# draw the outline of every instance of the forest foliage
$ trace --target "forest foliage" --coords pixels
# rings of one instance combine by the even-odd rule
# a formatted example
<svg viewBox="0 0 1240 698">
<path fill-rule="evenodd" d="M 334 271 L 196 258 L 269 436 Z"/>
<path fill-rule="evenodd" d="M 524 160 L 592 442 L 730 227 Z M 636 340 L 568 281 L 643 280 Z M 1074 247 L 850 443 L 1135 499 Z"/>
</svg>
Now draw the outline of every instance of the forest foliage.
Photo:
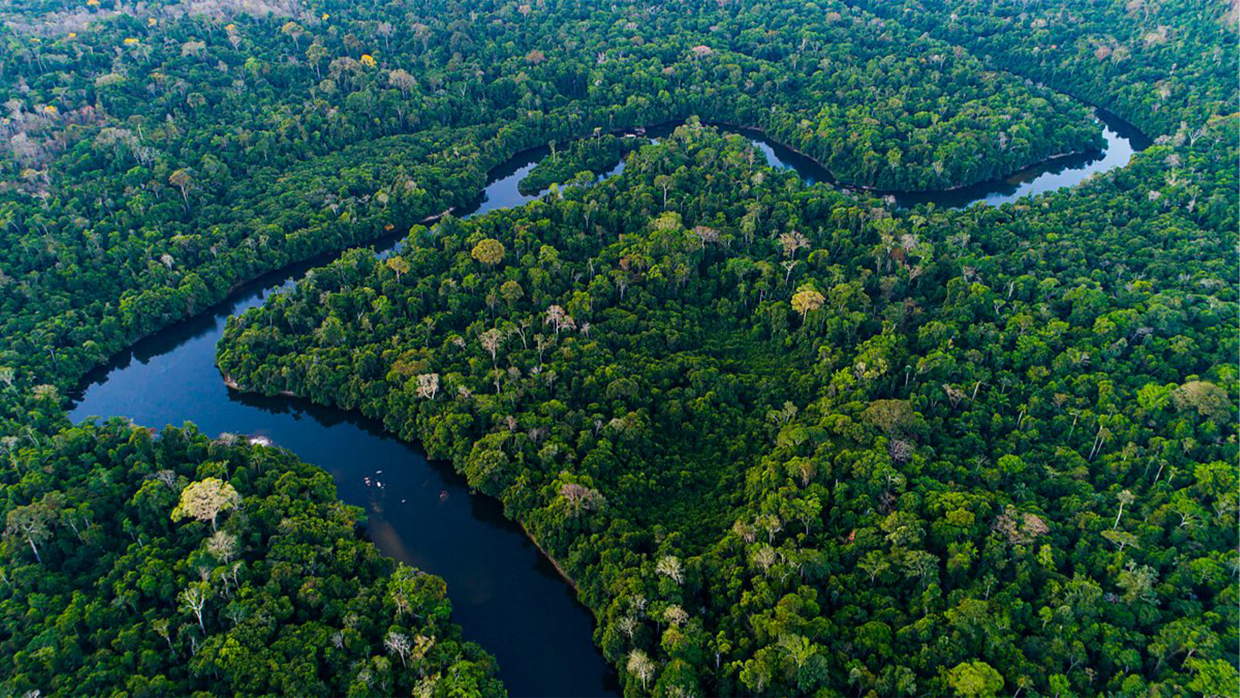
<svg viewBox="0 0 1240 698">
<path fill-rule="evenodd" d="M 17 696 L 33 691 L 72 695 L 209 693 L 311 695 L 504 695 L 493 658 L 460 636 L 442 580 L 392 561 L 362 538 L 362 510 L 339 503 L 330 474 L 283 451 L 228 434 L 212 441 L 192 428 L 167 428 L 159 433 L 117 421 L 72 427 L 32 445 L 5 440 L 3 583 L 0 587 L 0 687 Z"/>
<path fill-rule="evenodd" d="M 181 428 L 155 433 L 122 423 L 68 425 L 65 399 L 86 373 L 140 338 L 203 310 L 261 274 L 392 236 L 409 236 L 394 258 L 354 249 L 229 325 L 218 362 L 243 387 L 363 411 L 452 465 L 528 530 L 570 576 L 598 620 L 594 638 L 631 694 L 1236 694 L 1237 628 L 1237 156 L 1235 3 L 1134 0 L 660 3 L 387 2 L 262 0 L 125 5 L 113 0 L 17 0 L 0 11 L 0 422 L 2 557 L 0 659 L 7 691 L 501 694 L 494 659 L 459 637 L 441 581 L 383 558 L 362 536 L 360 512 L 339 503 L 329 475 L 279 450 Z M 745 139 L 724 136 L 694 119 L 754 127 L 821 163 L 840 184 L 884 190 L 942 190 L 1009 174 L 1054 155 L 1100 147 L 1100 129 L 1086 104 L 1111 110 L 1157 140 L 1127 166 L 1067 190 L 998 207 L 904 209 L 768 169 Z M 525 190 L 560 185 L 530 206 L 463 221 L 450 214 L 474 203 L 489 171 L 519 152 L 556 142 L 558 155 L 534 168 Z M 628 153 L 623 175 L 595 182 L 631 144 L 615 136 L 635 128 L 686 121 L 673 137 Z"/>
<path fill-rule="evenodd" d="M 218 356 L 223 370 L 245 387 L 271 394 L 285 391 L 380 418 L 388 429 L 454 464 L 479 491 L 498 497 L 569 572 L 600 620 L 596 641 L 625 672 L 631 691 L 665 694 L 805 694 L 851 687 L 884 695 L 971 690 L 975 683 L 1044 692 L 1220 691 L 1236 679 L 1227 648 L 1235 646 L 1236 378 L 1235 288 L 1218 282 L 1238 269 L 1220 229 L 1235 217 L 1234 134 L 1224 127 L 1195 142 L 1155 146 L 1122 172 L 1097 179 L 1075 192 L 1049 195 L 1032 221 L 1019 207 L 897 213 L 767 169 L 748 141 L 694 123 L 631 156 L 622 175 L 510 211 L 414 228 L 400 256 L 414 270 L 400 279 L 369 250 L 357 250 L 229 324 Z M 1170 163 L 1183 172 L 1174 185 L 1164 176 Z"/>
<path fill-rule="evenodd" d="M 708 114 L 714 119 L 753 125 L 821 160 L 841 181 L 887 188 L 934 189 L 986 180 L 1061 153 L 1100 146 L 1100 129 L 1080 103 L 1005 73 L 987 70 L 969 53 L 840 4 L 824 15 L 793 2 L 703 11 L 690 3 L 650 14 L 634 3 L 599 12 L 579 3 L 426 3 L 415 8 L 333 0 L 314 13 L 250 15 L 229 4 L 190 15 L 173 6 L 119 14 L 108 0 L 97 22 L 79 28 L 58 2 L 31 3 L 27 14 L 45 21 L 39 33 L 7 26 L 0 97 L 6 106 L 0 155 L 0 364 L 14 367 L 23 385 L 56 384 L 60 389 L 139 338 L 221 300 L 236 285 L 265 272 L 375 238 L 474 199 L 486 172 L 520 150 L 560 140 Z"/>
</svg>

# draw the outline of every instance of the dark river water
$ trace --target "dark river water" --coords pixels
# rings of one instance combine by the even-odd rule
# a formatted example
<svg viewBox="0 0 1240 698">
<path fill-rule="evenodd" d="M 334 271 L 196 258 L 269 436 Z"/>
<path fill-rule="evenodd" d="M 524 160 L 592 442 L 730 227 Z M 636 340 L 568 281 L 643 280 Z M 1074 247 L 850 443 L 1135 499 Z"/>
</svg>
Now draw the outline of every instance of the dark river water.
<svg viewBox="0 0 1240 698">
<path fill-rule="evenodd" d="M 124 416 L 149 427 L 192 422 L 211 437 L 226 431 L 264 437 L 332 473 L 343 501 L 366 509 L 369 535 L 383 553 L 446 579 L 455 617 L 467 636 L 497 656 L 503 681 L 513 696 L 589 696 L 618 694 L 617 677 L 592 642 L 593 617 L 518 526 L 504 518 L 498 501 L 470 494 L 464 480 L 443 463 L 429 462 L 419 450 L 386 434 L 377 423 L 358 416 L 291 398 L 267 398 L 228 391 L 213 360 L 227 317 L 261 304 L 270 290 L 329 260 L 320 259 L 283 270 L 247 285 L 214 309 L 145 339 L 87 377 L 70 414 L 75 422 L 91 416 Z M 1061 159 L 1007 179 L 947 193 L 896 195 L 898 204 L 909 206 L 932 200 L 941 206 L 961 206 L 980 201 L 993 205 L 1079 182 L 1091 174 L 1125 165 L 1133 152 L 1149 144 L 1138 132 L 1103 113 L 1108 148 L 1102 153 Z M 522 205 L 537 197 L 521 195 L 516 185 L 548 150 L 538 149 L 521 154 L 491 173 L 481 203 L 469 215 Z M 775 168 L 794 169 L 809 181 L 829 181 L 829 175 L 815 163 L 758 135 L 746 132 Z M 377 242 L 376 250 L 387 253 L 400 242 L 395 238 Z M 619 173 L 622 162 L 607 175 Z"/>
</svg>

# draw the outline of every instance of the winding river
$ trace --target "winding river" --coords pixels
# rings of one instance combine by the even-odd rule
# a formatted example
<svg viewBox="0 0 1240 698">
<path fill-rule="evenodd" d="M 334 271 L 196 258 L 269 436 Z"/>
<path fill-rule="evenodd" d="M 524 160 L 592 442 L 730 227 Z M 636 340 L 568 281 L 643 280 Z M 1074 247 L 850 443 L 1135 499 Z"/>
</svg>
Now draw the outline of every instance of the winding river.
<svg viewBox="0 0 1240 698">
<path fill-rule="evenodd" d="M 267 398 L 227 390 L 214 363 L 216 344 L 222 335 L 227 317 L 261 304 L 274 285 L 285 284 L 329 260 L 321 258 L 268 275 L 242 287 L 231 298 L 207 312 L 151 336 L 89 375 L 74 398 L 73 421 L 93 416 L 124 416 L 146 426 L 193 422 L 207 435 L 231 432 L 264 437 L 332 473 L 343 501 L 366 509 L 370 536 L 383 553 L 446 579 L 455 617 L 467 636 L 495 654 L 501 666 L 500 676 L 513 696 L 589 696 L 618 694 L 617 677 L 592 642 L 593 617 L 518 526 L 504 518 L 498 501 L 469 494 L 467 483 L 446 464 L 428 461 L 418 449 L 386 434 L 379 424 L 356 415 L 290 398 Z M 1108 148 L 1102 153 L 1062 158 L 1003 180 L 945 193 L 894 195 L 903 207 L 929 202 L 952 207 L 981 202 L 994 205 L 1076 183 L 1090 175 L 1122 166 L 1149 141 L 1111 115 L 1101 114 Z M 468 216 L 525 204 L 537 197 L 519 194 L 517 184 L 548 151 L 544 148 L 522 153 L 491 173 L 481 201 Z M 793 169 L 808 181 L 830 181 L 822 167 L 758 134 L 746 132 L 774 168 Z M 400 240 L 391 238 L 375 243 L 380 252 L 390 252 Z M 620 172 L 622 162 L 606 175 Z"/>
</svg>

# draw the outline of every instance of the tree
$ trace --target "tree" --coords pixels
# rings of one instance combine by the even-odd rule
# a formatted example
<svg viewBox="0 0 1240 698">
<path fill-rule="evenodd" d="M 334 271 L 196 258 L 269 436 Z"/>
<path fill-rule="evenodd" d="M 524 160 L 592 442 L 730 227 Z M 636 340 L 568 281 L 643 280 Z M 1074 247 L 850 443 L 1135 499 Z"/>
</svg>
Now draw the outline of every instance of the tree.
<svg viewBox="0 0 1240 698">
<path fill-rule="evenodd" d="M 213 531 L 217 530 L 217 518 L 219 513 L 236 508 L 242 503 L 241 497 L 231 484 L 215 478 L 208 478 L 191 484 L 182 491 L 179 503 L 170 516 L 174 522 L 189 517 L 202 521 L 211 521 Z"/>
<path fill-rule="evenodd" d="M 224 531 L 216 531 L 207 544 L 207 551 L 214 557 L 222 563 L 226 565 L 230 562 L 237 553 L 237 537 Z"/>
<path fill-rule="evenodd" d="M 656 565 L 656 573 L 667 577 L 673 580 L 678 585 L 683 582 L 683 571 L 681 563 L 677 557 L 670 555 L 665 555 L 660 558 Z"/>
<path fill-rule="evenodd" d="M 400 658 L 402 662 L 402 666 L 407 668 L 407 659 L 412 648 L 412 644 L 408 636 L 395 631 L 389 631 L 384 640 L 384 647 L 391 653 L 397 654 Z"/>
<path fill-rule="evenodd" d="M 1123 512 L 1125 505 L 1131 504 L 1135 499 L 1135 495 L 1129 490 L 1122 490 L 1117 496 L 1119 504 L 1117 516 L 1113 526 L 1113 530 L 1118 528 Z"/>
<path fill-rule="evenodd" d="M 514 280 L 506 280 L 500 287 L 500 294 L 510 308 L 518 302 L 523 297 L 524 292 L 520 284 Z"/>
<path fill-rule="evenodd" d="M 683 608 L 678 605 L 673 604 L 668 606 L 664 612 L 664 620 L 672 627 L 679 628 L 687 622 L 689 617 L 687 612 L 683 610 Z"/>
<path fill-rule="evenodd" d="M 294 41 L 295 49 L 299 49 L 299 40 L 305 33 L 303 28 L 295 22 L 289 21 L 284 24 L 281 29 L 282 33 L 290 37 Z"/>
<path fill-rule="evenodd" d="M 629 654 L 627 662 L 627 671 L 641 679 L 643 690 L 647 689 L 649 679 L 653 676 L 655 669 L 655 665 L 645 652 L 639 649 L 633 649 Z"/>
<path fill-rule="evenodd" d="M 796 457 L 787 462 L 787 467 L 790 473 L 800 479 L 802 487 L 808 487 L 810 480 L 813 479 L 817 472 L 817 464 L 812 459 L 805 457 Z"/>
<path fill-rule="evenodd" d="M 498 329 L 492 328 L 484 332 L 480 336 L 480 342 L 484 349 L 490 354 L 494 366 L 498 349 L 504 336 Z"/>
<path fill-rule="evenodd" d="M 417 396 L 422 399 L 433 400 L 436 396 L 439 386 L 439 375 L 435 373 L 421 374 L 417 376 Z"/>
<path fill-rule="evenodd" d="M 548 308 L 543 324 L 552 324 L 557 338 L 559 331 L 566 328 L 570 329 L 575 326 L 575 322 L 571 316 L 567 314 L 561 306 L 557 305 L 553 305 Z"/>
<path fill-rule="evenodd" d="M 691 232 L 694 238 L 699 241 L 700 249 L 704 249 L 707 243 L 714 243 L 719 241 L 719 233 L 716 229 L 706 226 L 699 225 L 694 227 Z"/>
<path fill-rule="evenodd" d="M 188 190 L 193 183 L 192 172 L 184 167 L 173 172 L 169 177 L 169 182 L 180 190 L 185 204 L 188 210 Z"/>
<path fill-rule="evenodd" d="M 403 256 L 395 255 L 385 261 L 386 266 L 396 274 L 397 283 L 400 283 L 400 278 L 402 274 L 408 272 L 411 268 L 410 264 Z"/>
<path fill-rule="evenodd" d="M 204 583 L 195 583 L 183 591 L 180 596 L 183 610 L 194 614 L 201 630 L 205 633 L 205 628 L 203 612 L 207 601 L 210 595 L 209 587 Z"/>
<path fill-rule="evenodd" d="M 1235 695 L 1240 688 L 1240 675 L 1234 665 L 1223 659 L 1204 660 L 1200 659 L 1190 659 L 1185 662 L 1185 666 L 1191 673 L 1191 677 L 1186 686 L 1193 694 L 1212 697 Z"/>
<path fill-rule="evenodd" d="M 6 518 L 6 535 L 13 538 L 17 538 L 26 542 L 30 547 L 38 562 L 42 562 L 39 545 L 51 537 L 50 526 L 56 515 L 46 503 L 40 501 L 24 506 L 19 506 L 10 510 Z"/>
<path fill-rule="evenodd" d="M 876 400 L 871 403 L 862 414 L 863 419 L 868 423 L 876 426 L 891 437 L 905 437 L 910 435 L 915 431 L 919 421 L 919 417 L 907 400 Z"/>
<path fill-rule="evenodd" d="M 824 296 L 812 287 L 807 285 L 801 287 L 792 299 L 792 308 L 801 315 L 803 322 L 807 313 L 821 308 L 825 300 Z"/>
<path fill-rule="evenodd" d="M 307 48 L 306 57 L 314 68 L 317 77 L 321 79 L 320 65 L 322 60 L 329 54 L 326 49 L 320 42 L 316 41 Z"/>
<path fill-rule="evenodd" d="M 397 69 L 390 72 L 388 78 L 389 84 L 401 91 L 402 95 L 407 98 L 410 90 L 416 85 L 416 80 L 413 75 L 403 69 Z"/>
<path fill-rule="evenodd" d="M 818 653 L 818 647 L 807 638 L 800 635 L 786 634 L 779 637 L 778 646 L 793 666 L 798 690 L 802 693 L 806 694 L 810 693 L 821 678 L 821 658 Z"/>
<path fill-rule="evenodd" d="M 162 638 L 168 646 L 169 650 L 175 652 L 175 648 L 171 640 L 170 621 L 165 618 L 151 620 L 151 625 L 158 635 Z"/>
<path fill-rule="evenodd" d="M 477 243 L 473 248 L 470 255 L 476 260 L 486 265 L 494 267 L 503 261 L 505 254 L 505 249 L 502 243 L 497 240 L 490 238 L 485 238 Z"/>
<path fill-rule="evenodd" d="M 798 249 L 808 248 L 810 244 L 807 238 L 800 232 L 794 230 L 788 233 L 781 234 L 779 240 L 784 253 L 789 259 L 795 260 Z"/>
<path fill-rule="evenodd" d="M 995 696 L 1004 687 L 1004 680 L 1001 674 L 988 664 L 982 661 L 967 661 L 959 664 L 948 672 L 948 683 L 958 695 L 963 696 L 986 698 Z"/>
<path fill-rule="evenodd" d="M 1234 402 L 1228 398 L 1226 391 L 1214 384 L 1206 381 L 1189 381 L 1175 390 L 1171 395 L 1176 407 L 1182 410 L 1193 409 L 1204 417 L 1212 419 L 1225 419 L 1234 407 Z"/>
<path fill-rule="evenodd" d="M 657 175 L 654 181 L 655 186 L 661 189 L 663 194 L 663 208 L 666 209 L 667 205 L 668 192 L 673 183 L 673 179 L 666 175 Z"/>
</svg>

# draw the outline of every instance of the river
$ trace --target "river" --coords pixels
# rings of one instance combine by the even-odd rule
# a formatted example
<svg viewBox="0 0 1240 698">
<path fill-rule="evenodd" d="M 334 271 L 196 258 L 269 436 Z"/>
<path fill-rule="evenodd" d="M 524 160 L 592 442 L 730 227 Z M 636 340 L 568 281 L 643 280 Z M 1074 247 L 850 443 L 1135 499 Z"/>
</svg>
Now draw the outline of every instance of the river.
<svg viewBox="0 0 1240 698">
<path fill-rule="evenodd" d="M 965 208 L 977 202 L 996 207 L 1018 199 L 1076 185 L 1092 175 L 1112 170 L 1127 164 L 1134 154 L 1148 147 L 1152 142 L 1132 126 L 1110 113 L 1098 109 L 1096 115 L 1102 127 L 1105 144 L 1103 150 L 1070 155 L 1053 159 L 1022 170 L 1009 176 L 947 191 L 933 192 L 871 192 L 877 195 L 890 195 L 899 207 L 908 208 L 931 203 L 940 208 Z M 749 137 L 763 153 L 771 167 L 796 170 L 807 182 L 825 182 L 843 189 L 848 187 L 835 184 L 829 172 L 813 160 L 771 140 L 759 132 L 746 129 L 737 131 Z"/>
<path fill-rule="evenodd" d="M 201 315 L 168 328 L 140 342 L 88 376 L 74 398 L 71 418 L 76 422 L 91 416 L 123 416 L 150 427 L 191 422 L 208 435 L 230 432 L 264 437 L 332 473 L 343 501 L 366 509 L 369 535 L 383 553 L 447 580 L 456 620 L 467 636 L 494 654 L 501 665 L 500 676 L 513 696 L 578 696 L 615 695 L 620 690 L 615 673 L 592 642 L 593 617 L 518 526 L 505 518 L 497 500 L 471 495 L 464 480 L 443 463 L 429 462 L 418 449 L 386 434 L 377 422 L 294 398 L 267 398 L 228 391 L 215 365 L 215 347 L 223 333 L 226 318 L 261 304 L 273 286 L 282 285 L 331 260 L 328 256 L 285 269 L 243 286 L 230 299 Z M 932 201 L 941 206 L 963 206 L 979 201 L 993 205 L 1079 182 L 1089 175 L 1125 165 L 1134 152 L 1149 144 L 1138 132 L 1102 113 L 1107 142 L 1106 152 L 1060 159 L 1004 180 L 940 194 L 897 194 L 897 204 L 908 206 Z M 522 153 L 491 173 L 480 204 L 464 218 L 527 203 L 537 197 L 520 194 L 516 185 L 548 151 L 544 148 Z M 808 181 L 829 181 L 829 175 L 814 162 L 757 134 L 745 132 L 775 168 L 795 170 Z M 388 253 L 400 242 L 395 236 L 375 243 L 377 251 Z M 621 172 L 622 162 L 604 176 Z"/>
</svg>

